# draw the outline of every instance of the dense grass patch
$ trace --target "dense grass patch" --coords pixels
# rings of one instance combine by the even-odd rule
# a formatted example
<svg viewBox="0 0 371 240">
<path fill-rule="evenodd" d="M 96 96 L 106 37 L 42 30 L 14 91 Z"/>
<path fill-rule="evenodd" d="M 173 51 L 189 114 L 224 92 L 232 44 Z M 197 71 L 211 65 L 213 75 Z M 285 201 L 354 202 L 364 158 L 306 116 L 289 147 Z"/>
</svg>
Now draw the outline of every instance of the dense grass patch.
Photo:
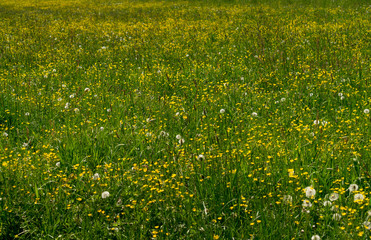
<svg viewBox="0 0 371 240">
<path fill-rule="evenodd" d="M 289 239 L 369 239 L 371 226 L 370 188 L 371 180 L 371 145 L 370 10 L 367 1 L 240 1 L 71 1 L 16 1 L 4 0 L 0 5 L 0 239 L 11 239 Z"/>
</svg>

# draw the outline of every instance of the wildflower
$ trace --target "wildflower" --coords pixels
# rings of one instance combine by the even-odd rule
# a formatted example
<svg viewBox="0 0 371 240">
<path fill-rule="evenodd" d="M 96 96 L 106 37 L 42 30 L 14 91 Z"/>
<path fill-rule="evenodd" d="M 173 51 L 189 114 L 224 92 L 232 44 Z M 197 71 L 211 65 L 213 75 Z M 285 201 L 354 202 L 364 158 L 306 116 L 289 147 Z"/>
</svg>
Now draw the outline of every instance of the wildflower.
<svg viewBox="0 0 371 240">
<path fill-rule="evenodd" d="M 291 204 L 293 199 L 291 195 L 284 195 L 283 198 L 283 202 L 287 204 Z"/>
<path fill-rule="evenodd" d="M 364 227 L 368 230 L 370 230 L 371 228 L 371 222 L 367 221 L 363 222 Z"/>
<path fill-rule="evenodd" d="M 287 101 L 286 100 L 286 98 L 281 98 L 281 102 Z"/>
<path fill-rule="evenodd" d="M 56 165 L 56 167 L 60 167 L 60 162 L 57 162 Z"/>
<path fill-rule="evenodd" d="M 185 141 L 183 138 L 181 139 L 179 139 L 179 144 L 183 144 Z"/>
<path fill-rule="evenodd" d="M 26 111 L 25 116 L 29 116 L 30 114 L 31 113 L 27 112 Z"/>
<path fill-rule="evenodd" d="M 99 173 L 95 173 L 93 176 L 93 180 L 98 180 L 100 177 Z"/>
<path fill-rule="evenodd" d="M 64 84 L 62 84 L 62 88 L 65 88 L 67 86 Z"/>
<path fill-rule="evenodd" d="M 305 201 L 304 199 L 302 205 L 305 209 L 305 207 L 311 207 L 312 205 L 310 201 L 305 199 Z"/>
<path fill-rule="evenodd" d="M 357 191 L 358 189 L 358 185 L 356 184 L 350 184 L 349 188 L 348 188 L 350 192 Z"/>
<path fill-rule="evenodd" d="M 321 240 L 321 237 L 318 235 L 313 235 L 311 238 L 311 240 Z"/>
<path fill-rule="evenodd" d="M 8 137 L 8 133 L 4 132 L 3 135 L 3 136 Z"/>
<path fill-rule="evenodd" d="M 354 197 L 354 202 L 362 202 L 364 199 L 365 198 L 363 194 L 359 193 L 360 194 L 355 194 Z"/>
<path fill-rule="evenodd" d="M 91 90 L 89 88 L 84 88 L 86 89 L 83 91 L 88 92 Z"/>
<path fill-rule="evenodd" d="M 178 139 L 178 140 L 182 139 L 182 136 L 178 134 L 177 136 L 176 134 L 176 139 Z"/>
<path fill-rule="evenodd" d="M 339 194 L 334 192 L 335 193 L 331 193 L 329 197 L 329 200 L 332 201 L 337 201 L 335 200 L 339 199 Z"/>
<path fill-rule="evenodd" d="M 336 221 L 340 221 L 341 217 L 342 216 L 338 213 L 337 213 L 333 214 L 333 215 L 332 219 Z"/>
<path fill-rule="evenodd" d="M 319 124 L 319 120 L 314 120 L 314 125 L 318 125 Z"/>
<path fill-rule="evenodd" d="M 110 196 L 110 193 L 108 191 L 104 191 L 102 194 L 102 198 L 104 199 Z"/>
<path fill-rule="evenodd" d="M 364 113 L 367 114 L 369 114 L 370 110 L 368 109 L 364 109 Z"/>
<path fill-rule="evenodd" d="M 255 112 L 253 112 L 252 115 L 254 117 L 258 116 L 259 115 Z"/>
<path fill-rule="evenodd" d="M 306 197 L 309 198 L 313 198 L 315 196 L 316 192 L 316 190 L 311 186 L 305 188 Z"/>
<path fill-rule="evenodd" d="M 312 97 L 313 95 L 313 93 L 310 93 L 309 96 Z"/>
<path fill-rule="evenodd" d="M 331 201 L 324 201 L 323 204 L 326 208 L 326 206 L 331 206 L 332 205 Z"/>
<path fill-rule="evenodd" d="M 71 97 L 71 99 L 75 97 L 75 94 L 71 94 L 69 97 L 70 99 Z"/>
<path fill-rule="evenodd" d="M 77 108 L 75 108 L 74 111 L 76 114 L 80 112 L 81 111 Z"/>
<path fill-rule="evenodd" d="M 25 148 L 28 147 L 28 143 L 24 143 L 21 145 Z"/>
<path fill-rule="evenodd" d="M 59 102 L 63 100 L 62 98 L 58 98 L 57 101 L 59 101 Z"/>
<path fill-rule="evenodd" d="M 344 95 L 342 93 L 338 93 L 338 96 L 341 97 Z"/>
<path fill-rule="evenodd" d="M 220 109 L 220 113 L 222 114 L 225 113 L 225 109 Z"/>
<path fill-rule="evenodd" d="M 68 109 L 70 104 L 68 102 L 66 103 L 64 108 L 67 109 Z"/>
<path fill-rule="evenodd" d="M 111 112 L 111 109 L 109 108 L 108 107 L 107 112 Z"/>
<path fill-rule="evenodd" d="M 160 137 L 168 137 L 169 135 L 170 134 L 164 131 L 161 131 L 160 133 Z"/>
<path fill-rule="evenodd" d="M 104 127 L 100 127 L 100 131 L 103 131 L 104 129 Z"/>
<path fill-rule="evenodd" d="M 201 154 L 196 158 L 199 160 L 204 160 L 205 158 L 206 157 L 202 154 Z"/>
</svg>

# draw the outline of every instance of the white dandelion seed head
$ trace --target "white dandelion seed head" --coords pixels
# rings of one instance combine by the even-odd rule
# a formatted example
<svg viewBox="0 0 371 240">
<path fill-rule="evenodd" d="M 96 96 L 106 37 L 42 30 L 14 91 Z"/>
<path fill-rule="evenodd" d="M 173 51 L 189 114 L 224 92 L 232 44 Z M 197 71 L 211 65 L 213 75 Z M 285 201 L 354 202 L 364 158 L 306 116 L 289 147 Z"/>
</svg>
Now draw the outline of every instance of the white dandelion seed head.
<svg viewBox="0 0 371 240">
<path fill-rule="evenodd" d="M 309 186 L 304 189 L 305 191 L 306 197 L 309 198 L 314 198 L 315 194 L 316 194 L 316 190 L 311 186 Z"/>
<path fill-rule="evenodd" d="M 178 142 L 180 143 L 178 144 L 183 144 L 185 141 L 183 138 L 181 140 L 180 138 Z"/>
<path fill-rule="evenodd" d="M 71 99 L 75 97 L 75 94 L 71 94 L 69 97 L 70 99 L 71 97 Z"/>
<path fill-rule="evenodd" d="M 180 112 L 176 112 L 175 116 L 179 116 L 180 114 Z"/>
<path fill-rule="evenodd" d="M 206 157 L 202 154 L 198 155 L 197 159 L 200 160 L 204 160 L 205 158 Z"/>
<path fill-rule="evenodd" d="M 104 129 L 104 127 L 100 127 L 100 131 L 103 131 Z"/>
<path fill-rule="evenodd" d="M 90 88 L 85 88 L 84 90 L 85 92 L 89 92 L 90 90 Z"/>
<path fill-rule="evenodd" d="M 341 217 L 342 216 L 338 213 L 337 213 L 333 214 L 333 215 L 332 219 L 336 221 L 340 221 Z"/>
<path fill-rule="evenodd" d="M 291 195 L 284 195 L 283 198 L 283 202 L 287 204 L 291 204 L 293 199 Z"/>
<path fill-rule="evenodd" d="M 325 207 L 329 206 L 333 206 L 332 205 L 331 201 L 324 201 L 323 204 Z"/>
<path fill-rule="evenodd" d="M 257 117 L 259 115 L 255 112 L 254 111 L 251 115 L 254 117 Z"/>
<path fill-rule="evenodd" d="M 108 107 L 107 112 L 111 112 L 111 109 L 109 108 Z"/>
<path fill-rule="evenodd" d="M 8 133 L 4 132 L 3 135 L 3 136 L 8 137 Z"/>
<path fill-rule="evenodd" d="M 31 113 L 27 112 L 26 111 L 25 116 L 29 116 L 30 114 Z"/>
<path fill-rule="evenodd" d="M 309 96 L 312 97 L 313 95 L 313 93 L 310 93 Z"/>
<path fill-rule="evenodd" d="M 321 240 L 321 237 L 318 235 L 313 235 L 311 238 L 311 240 Z"/>
<path fill-rule="evenodd" d="M 310 201 L 306 199 L 304 200 L 303 201 L 302 205 L 305 209 L 305 207 L 311 207 L 312 205 Z"/>
<path fill-rule="evenodd" d="M 368 109 L 364 109 L 364 113 L 367 114 L 369 114 L 370 110 Z"/>
<path fill-rule="evenodd" d="M 357 194 L 355 194 L 354 197 L 354 202 L 363 201 L 365 198 L 363 194 L 359 193 Z"/>
<path fill-rule="evenodd" d="M 75 113 L 79 113 L 81 111 L 77 108 L 75 108 L 74 111 Z"/>
<path fill-rule="evenodd" d="M 170 134 L 164 131 L 161 131 L 160 133 L 160 137 L 168 137 L 169 135 Z"/>
<path fill-rule="evenodd" d="M 335 193 L 331 193 L 329 197 L 330 202 L 331 201 L 335 201 L 339 199 L 339 194 L 334 192 Z"/>
<path fill-rule="evenodd" d="M 220 113 L 222 114 L 225 113 L 225 109 L 220 109 Z"/>
<path fill-rule="evenodd" d="M 99 173 L 95 173 L 93 176 L 93 180 L 98 180 L 100 177 Z"/>
<path fill-rule="evenodd" d="M 318 125 L 320 123 L 319 120 L 314 120 L 313 124 L 316 125 Z"/>
<path fill-rule="evenodd" d="M 281 98 L 281 102 L 287 101 L 286 100 L 286 98 Z"/>
<path fill-rule="evenodd" d="M 57 162 L 56 165 L 56 167 L 60 167 L 60 162 Z"/>
<path fill-rule="evenodd" d="M 111 194 L 107 191 L 104 191 L 102 194 L 102 198 L 104 199 L 109 197 L 110 195 Z"/>
<path fill-rule="evenodd" d="M 178 134 L 177 136 L 176 134 L 176 139 L 178 139 L 178 140 L 182 139 L 182 136 Z"/>
<path fill-rule="evenodd" d="M 343 96 L 341 96 L 340 99 L 343 100 L 346 98 Z"/>
<path fill-rule="evenodd" d="M 367 221 L 363 222 L 364 227 L 368 230 L 370 230 L 371 228 L 371 222 Z"/>
<path fill-rule="evenodd" d="M 66 103 L 64 108 L 67 109 L 68 109 L 70 104 L 68 102 Z"/>
<path fill-rule="evenodd" d="M 341 97 L 344 95 L 342 93 L 338 93 L 338 96 Z"/>
<path fill-rule="evenodd" d="M 59 101 L 59 102 L 63 100 L 62 98 L 58 98 L 57 101 Z"/>
<path fill-rule="evenodd" d="M 349 188 L 348 188 L 350 192 L 357 191 L 358 189 L 359 188 L 357 184 L 350 184 Z"/>
</svg>

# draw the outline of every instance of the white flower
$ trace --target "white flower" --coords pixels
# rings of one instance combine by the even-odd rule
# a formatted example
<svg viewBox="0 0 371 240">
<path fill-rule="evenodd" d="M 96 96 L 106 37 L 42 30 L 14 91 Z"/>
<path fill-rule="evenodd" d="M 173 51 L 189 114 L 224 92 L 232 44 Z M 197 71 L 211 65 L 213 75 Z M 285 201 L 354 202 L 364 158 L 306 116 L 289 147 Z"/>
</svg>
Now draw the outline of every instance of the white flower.
<svg viewBox="0 0 371 240">
<path fill-rule="evenodd" d="M 111 112 L 111 109 L 109 108 L 108 107 L 107 112 Z"/>
<path fill-rule="evenodd" d="M 340 97 L 341 101 L 342 100 L 346 98 L 343 96 Z"/>
<path fill-rule="evenodd" d="M 179 139 L 179 144 L 182 144 L 186 141 L 184 139 Z"/>
<path fill-rule="evenodd" d="M 180 114 L 180 112 L 176 112 L 175 116 L 179 116 Z"/>
<path fill-rule="evenodd" d="M 344 95 L 342 93 L 338 93 L 338 96 L 341 97 Z"/>
<path fill-rule="evenodd" d="M 305 193 L 307 198 L 313 198 L 315 196 L 316 192 L 316 190 L 311 186 L 309 186 L 305 188 Z"/>
<path fill-rule="evenodd" d="M 69 96 L 71 99 L 75 97 L 75 94 L 72 94 Z"/>
<path fill-rule="evenodd" d="M 313 95 L 313 93 L 310 93 L 309 96 L 312 97 Z"/>
<path fill-rule="evenodd" d="M 110 193 L 108 191 L 104 191 L 102 194 L 102 198 L 104 199 L 110 196 Z"/>
<path fill-rule="evenodd" d="M 321 240 L 321 237 L 318 235 L 313 235 L 311 238 L 311 240 Z"/>
<path fill-rule="evenodd" d="M 81 111 L 77 108 L 75 108 L 74 111 L 75 113 L 79 113 Z"/>
<path fill-rule="evenodd" d="M 314 120 L 313 124 L 314 122 L 314 125 L 318 125 L 319 124 L 319 120 Z"/>
<path fill-rule="evenodd" d="M 334 192 L 335 193 L 331 193 L 329 197 L 329 200 L 332 201 L 337 201 L 335 200 L 339 199 L 339 194 Z"/>
<path fill-rule="evenodd" d="M 62 98 L 58 98 L 57 101 L 59 101 L 59 102 L 63 100 Z"/>
<path fill-rule="evenodd" d="M 160 133 L 160 137 L 168 137 L 169 135 L 170 134 L 164 131 L 161 131 Z"/>
<path fill-rule="evenodd" d="M 99 173 L 95 173 L 93 176 L 93 180 L 98 180 L 100 177 Z"/>
<path fill-rule="evenodd" d="M 302 205 L 305 209 L 305 207 L 311 207 L 312 205 L 310 201 L 305 199 L 305 201 L 304 199 Z"/>
<path fill-rule="evenodd" d="M 329 201 L 324 201 L 323 204 L 326 208 L 326 206 L 330 206 L 333 204 Z"/>
<path fill-rule="evenodd" d="M 336 221 L 340 221 L 341 217 L 342 216 L 338 213 L 337 213 L 333 214 L 333 215 L 332 219 Z"/>
<path fill-rule="evenodd" d="M 67 109 L 68 109 L 70 104 L 68 102 L 66 103 L 64 108 Z"/>
<path fill-rule="evenodd" d="M 287 101 L 286 100 L 286 98 L 281 98 L 281 102 Z"/>
<path fill-rule="evenodd" d="M 206 157 L 202 154 L 198 155 L 197 159 L 200 160 L 204 160 L 205 158 Z"/>
<path fill-rule="evenodd" d="M 84 88 L 86 89 L 83 91 L 88 92 L 91 90 L 89 88 Z"/>
<path fill-rule="evenodd" d="M 283 202 L 287 204 L 291 204 L 293 199 L 291 195 L 284 195 L 283 198 Z"/>
<path fill-rule="evenodd" d="M 100 131 L 103 131 L 104 129 L 104 127 L 100 127 Z"/>
<path fill-rule="evenodd" d="M 338 211 L 339 209 L 339 207 L 337 206 L 332 206 L 331 210 L 334 211 Z"/>
<path fill-rule="evenodd" d="M 178 139 L 178 140 L 182 139 L 182 136 L 178 134 L 177 136 L 176 134 L 176 139 Z"/>
<path fill-rule="evenodd" d="M 57 162 L 56 165 L 56 167 L 60 167 L 60 162 Z"/>
<path fill-rule="evenodd" d="M 29 116 L 30 114 L 31 113 L 27 112 L 26 111 L 25 116 Z"/>
<path fill-rule="evenodd" d="M 364 109 L 364 113 L 367 114 L 369 114 L 370 110 L 368 109 Z"/>
<path fill-rule="evenodd" d="M 24 143 L 21 145 L 25 148 L 28 147 L 28 143 Z"/>
<path fill-rule="evenodd" d="M 64 84 L 62 84 L 62 88 L 65 88 L 67 86 Z"/>
<path fill-rule="evenodd" d="M 3 135 L 3 136 L 8 137 L 8 133 L 4 132 Z"/>
<path fill-rule="evenodd" d="M 225 109 L 220 109 L 220 113 L 222 114 L 225 113 Z"/>
<path fill-rule="evenodd" d="M 258 116 L 259 115 L 255 112 L 254 111 L 251 115 L 254 117 Z"/>
<path fill-rule="evenodd" d="M 348 188 L 350 192 L 357 191 L 358 189 L 358 185 L 356 184 L 350 184 L 349 188 Z"/>
<path fill-rule="evenodd" d="M 364 198 L 365 198 L 363 194 L 359 193 L 360 194 L 355 194 L 354 197 L 354 202 L 356 202 L 360 201 L 360 202 L 364 200 Z"/>
</svg>

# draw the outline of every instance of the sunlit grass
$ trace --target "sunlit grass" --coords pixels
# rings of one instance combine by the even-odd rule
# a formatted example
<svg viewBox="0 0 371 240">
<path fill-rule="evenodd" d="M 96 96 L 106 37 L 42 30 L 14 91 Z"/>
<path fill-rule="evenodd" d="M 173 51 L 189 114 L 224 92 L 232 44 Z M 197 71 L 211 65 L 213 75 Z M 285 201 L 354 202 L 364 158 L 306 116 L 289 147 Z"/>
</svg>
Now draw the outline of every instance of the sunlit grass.
<svg viewBox="0 0 371 240">
<path fill-rule="evenodd" d="M 370 6 L 361 1 L 340 1 L 336 4 L 325 1 L 238 2 L 156 1 L 7 1 L 0 2 L 0 239 L 255 239 L 369 239 L 371 226 L 370 187 L 371 181 L 370 44 Z"/>
</svg>

